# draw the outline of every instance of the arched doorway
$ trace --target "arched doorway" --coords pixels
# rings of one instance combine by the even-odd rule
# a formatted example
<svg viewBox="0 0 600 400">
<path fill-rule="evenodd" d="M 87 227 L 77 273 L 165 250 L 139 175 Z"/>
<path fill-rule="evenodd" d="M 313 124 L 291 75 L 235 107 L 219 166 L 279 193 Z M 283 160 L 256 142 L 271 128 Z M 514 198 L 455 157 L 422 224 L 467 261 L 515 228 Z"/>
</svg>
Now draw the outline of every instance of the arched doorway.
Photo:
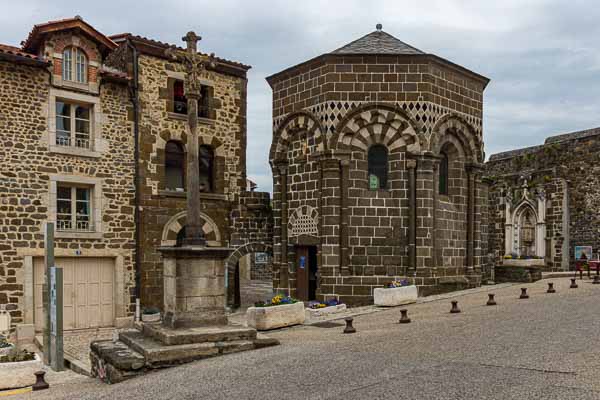
<svg viewBox="0 0 600 400">
<path fill-rule="evenodd" d="M 272 266 L 272 246 L 259 242 L 247 244 L 239 247 L 230 255 L 225 264 L 226 272 L 226 283 L 227 305 L 233 310 L 245 309 L 258 301 L 264 301 L 273 295 Z"/>
</svg>

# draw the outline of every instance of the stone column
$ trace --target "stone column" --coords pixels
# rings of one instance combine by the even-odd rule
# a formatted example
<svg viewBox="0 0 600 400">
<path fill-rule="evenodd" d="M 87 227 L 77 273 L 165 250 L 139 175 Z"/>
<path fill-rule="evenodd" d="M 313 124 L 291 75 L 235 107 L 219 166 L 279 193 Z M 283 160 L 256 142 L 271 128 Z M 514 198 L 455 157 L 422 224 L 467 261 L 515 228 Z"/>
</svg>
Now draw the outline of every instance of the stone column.
<svg viewBox="0 0 600 400">
<path fill-rule="evenodd" d="M 279 165 L 278 167 L 280 182 L 280 199 L 281 213 L 280 217 L 281 225 L 281 258 L 279 280 L 280 278 L 280 287 L 284 288 L 289 295 L 290 290 L 289 283 L 288 243 L 288 213 L 287 190 L 287 165 Z"/>
<path fill-rule="evenodd" d="M 409 180 L 409 215 L 408 238 L 408 247 L 409 265 L 414 274 L 416 274 L 417 263 L 416 258 L 416 227 L 417 215 L 416 192 L 416 173 L 417 161 L 413 159 L 410 159 L 405 163 L 408 170 Z"/>
<path fill-rule="evenodd" d="M 321 184 L 321 218 L 322 222 L 321 233 L 321 257 L 322 265 L 319 266 L 321 277 L 329 277 L 334 276 L 340 273 L 341 258 L 340 225 L 341 218 L 340 173 L 340 161 L 336 158 L 321 158 L 322 181 Z"/>
<path fill-rule="evenodd" d="M 348 197 L 349 165 L 349 160 L 343 159 L 340 163 L 340 222 L 340 275 L 350 275 L 349 264 L 348 266 L 349 254 L 349 247 L 348 228 L 349 220 Z"/>
<path fill-rule="evenodd" d="M 431 277 L 434 265 L 434 215 L 435 211 L 434 196 L 434 169 L 437 157 L 429 152 L 415 157 L 417 162 L 416 177 L 416 241 L 416 276 L 426 278 Z"/>
<path fill-rule="evenodd" d="M 467 191 L 467 255 L 466 266 L 467 274 L 472 274 L 474 271 L 474 243 L 475 217 L 475 173 L 473 165 L 468 165 L 466 169 L 467 171 L 467 185 L 468 183 Z"/>
</svg>

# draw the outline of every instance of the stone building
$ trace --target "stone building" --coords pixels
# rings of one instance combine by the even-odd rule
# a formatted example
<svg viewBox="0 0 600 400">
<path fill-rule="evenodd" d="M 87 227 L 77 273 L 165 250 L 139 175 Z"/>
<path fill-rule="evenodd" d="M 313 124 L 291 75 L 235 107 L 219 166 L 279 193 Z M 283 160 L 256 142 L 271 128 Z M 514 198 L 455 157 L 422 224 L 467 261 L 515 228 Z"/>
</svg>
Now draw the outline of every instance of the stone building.
<svg viewBox="0 0 600 400">
<path fill-rule="evenodd" d="M 180 62 L 169 58 L 166 54 L 169 44 L 129 34 L 111 36 L 120 46 L 111 57 L 112 64 L 129 72 L 136 83 L 139 106 L 139 184 L 138 191 L 140 211 L 139 252 L 141 302 L 146 306 L 161 307 L 163 298 L 162 259 L 157 247 L 174 245 L 183 238 L 186 213 L 185 175 L 187 132 L 187 103 L 183 93 L 184 69 Z M 249 191 L 246 175 L 246 118 L 247 72 L 250 67 L 233 61 L 216 58 L 216 67 L 206 72 L 202 82 L 202 99 L 199 108 L 199 126 L 201 197 L 201 213 L 204 223 L 203 229 L 209 246 L 243 245 L 250 242 L 238 228 L 237 237 L 230 227 L 236 222 L 230 217 L 235 208 L 249 199 L 268 209 L 269 197 L 267 193 Z"/>
<path fill-rule="evenodd" d="M 483 93 L 489 79 L 440 57 L 422 52 L 384 32 L 379 25 L 377 30 L 336 50 L 284 70 L 266 78 L 273 91 L 273 138 L 270 154 L 274 183 L 273 203 L 274 223 L 274 287 L 305 300 L 336 297 L 352 305 L 371 302 L 373 288 L 395 279 L 407 278 L 414 280 L 424 294 L 480 284 L 482 260 L 487 253 L 487 186 L 481 182 L 482 163 L 484 158 L 482 132 Z"/>
<path fill-rule="evenodd" d="M 18 324 L 30 335 L 43 324 L 42 299 L 44 240 L 44 222 L 54 222 L 56 227 L 56 263 L 64 268 L 64 329 L 119 325 L 132 311 L 134 276 L 134 150 L 127 75 L 105 66 L 105 59 L 118 47 L 116 43 L 79 18 L 72 18 L 34 26 L 20 48 L 0 44 L 0 306 L 9 311 L 13 326 Z"/>
<path fill-rule="evenodd" d="M 518 257 L 536 260 L 541 268 L 550 271 L 570 270 L 574 265 L 574 246 L 592 246 L 596 253 L 600 248 L 600 202 L 598 198 L 598 156 L 600 149 L 600 128 L 548 137 L 545 144 L 492 155 L 486 165 L 486 174 L 490 184 L 489 197 L 489 249 L 491 256 L 490 262 L 496 267 L 496 276 L 503 266 Z M 505 256 L 511 256 L 508 262 Z"/>
<path fill-rule="evenodd" d="M 164 53 L 170 45 L 130 34 L 106 36 L 78 17 L 36 25 L 20 48 L 0 45 L 0 267 L 0 307 L 9 311 L 13 326 L 41 329 L 42 320 L 41 290 L 43 281 L 44 221 L 56 222 L 56 264 L 65 268 L 65 329 L 121 325 L 130 321 L 135 309 L 135 299 L 140 297 L 142 307 L 162 307 L 162 259 L 156 247 L 176 245 L 184 235 L 185 213 L 186 114 L 187 105 L 182 86 L 184 75 L 182 66 Z M 246 178 L 246 94 L 248 66 L 215 57 L 215 66 L 203 77 L 200 109 L 200 164 L 203 229 L 210 246 L 230 247 L 234 250 L 228 260 L 231 281 L 239 278 L 238 260 L 253 252 L 270 252 L 272 225 L 269 194 L 255 191 Z M 231 303 L 236 293 L 229 293 Z"/>
</svg>

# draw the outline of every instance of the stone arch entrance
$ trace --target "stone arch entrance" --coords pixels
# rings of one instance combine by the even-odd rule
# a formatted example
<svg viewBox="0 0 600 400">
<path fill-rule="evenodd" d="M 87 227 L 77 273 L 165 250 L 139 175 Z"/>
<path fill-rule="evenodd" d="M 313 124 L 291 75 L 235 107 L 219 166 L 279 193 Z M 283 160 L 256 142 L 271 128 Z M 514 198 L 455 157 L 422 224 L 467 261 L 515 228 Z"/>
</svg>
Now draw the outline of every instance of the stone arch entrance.
<svg viewBox="0 0 600 400">
<path fill-rule="evenodd" d="M 172 217 L 169 220 L 164 226 L 161 239 L 161 247 L 178 246 L 178 236 L 185 226 L 187 211 L 183 211 L 176 214 Z M 204 213 L 200 212 L 200 216 L 203 221 L 202 227 L 208 246 L 218 247 L 222 245 L 221 233 L 218 226 L 211 217 Z"/>
<path fill-rule="evenodd" d="M 238 247 L 227 259 L 225 263 L 225 279 L 226 303 L 228 307 L 239 308 L 242 304 L 242 300 L 246 303 L 251 304 L 259 300 L 266 300 L 265 296 L 272 294 L 272 279 L 267 283 L 265 280 L 263 285 L 244 289 L 249 289 L 247 297 L 251 297 L 254 295 L 261 298 L 253 299 L 242 299 L 242 294 L 240 271 L 240 260 L 249 255 L 260 253 L 266 253 L 272 261 L 272 245 L 259 242 L 253 242 Z M 266 293 L 270 289 L 270 293 Z M 263 297 L 262 292 L 265 292 Z"/>
</svg>

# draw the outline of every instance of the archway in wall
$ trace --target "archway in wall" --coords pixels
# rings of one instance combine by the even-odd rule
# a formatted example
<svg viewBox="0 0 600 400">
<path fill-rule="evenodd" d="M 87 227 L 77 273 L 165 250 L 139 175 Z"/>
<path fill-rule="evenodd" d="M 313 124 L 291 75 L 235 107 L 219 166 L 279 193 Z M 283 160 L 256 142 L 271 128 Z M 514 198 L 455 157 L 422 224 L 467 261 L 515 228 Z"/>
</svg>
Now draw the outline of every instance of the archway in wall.
<svg viewBox="0 0 600 400">
<path fill-rule="evenodd" d="M 272 246 L 263 243 L 255 242 L 238 247 L 228 258 L 225 265 L 226 271 L 226 283 L 227 305 L 234 310 L 243 310 L 259 301 L 265 301 L 269 299 L 273 296 L 272 259 Z"/>
</svg>

